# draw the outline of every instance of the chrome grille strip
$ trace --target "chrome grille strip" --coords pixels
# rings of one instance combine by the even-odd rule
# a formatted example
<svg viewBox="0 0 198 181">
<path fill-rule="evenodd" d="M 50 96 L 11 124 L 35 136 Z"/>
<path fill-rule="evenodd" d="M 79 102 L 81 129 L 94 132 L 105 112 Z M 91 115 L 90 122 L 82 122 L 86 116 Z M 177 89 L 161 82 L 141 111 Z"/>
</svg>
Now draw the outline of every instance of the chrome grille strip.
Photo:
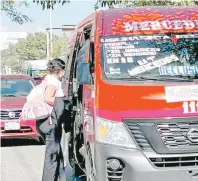
<svg viewBox="0 0 198 181">
<path fill-rule="evenodd" d="M 185 122 L 180 122 L 176 123 L 156 123 L 155 125 L 157 130 L 161 137 L 161 138 L 166 146 L 169 148 L 186 147 L 186 146 L 191 147 L 193 147 L 198 146 L 198 142 L 192 142 L 187 138 L 187 134 L 190 129 L 193 128 L 197 128 L 198 130 L 198 122 L 194 123 L 190 122 L 189 123 Z"/>
<path fill-rule="evenodd" d="M 0 110 L 0 119 L 2 120 L 6 120 L 19 119 L 21 111 L 23 110 L 19 109 L 11 109 L 9 110 Z M 11 118 L 9 116 L 9 112 L 14 112 L 15 113 L 15 117 Z"/>
<path fill-rule="evenodd" d="M 163 157 L 149 158 L 153 165 L 155 165 L 157 167 L 185 167 L 190 166 L 194 167 L 198 166 L 198 155 L 196 156 L 187 156 L 181 157 L 183 156 L 179 157 Z"/>
</svg>

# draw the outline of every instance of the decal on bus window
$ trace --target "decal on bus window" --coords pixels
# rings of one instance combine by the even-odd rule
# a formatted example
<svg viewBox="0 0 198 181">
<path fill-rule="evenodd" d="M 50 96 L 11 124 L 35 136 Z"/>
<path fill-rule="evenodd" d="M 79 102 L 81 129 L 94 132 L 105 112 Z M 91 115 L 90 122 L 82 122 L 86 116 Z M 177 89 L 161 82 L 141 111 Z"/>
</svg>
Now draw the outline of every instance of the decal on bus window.
<svg viewBox="0 0 198 181">
<path fill-rule="evenodd" d="M 179 102 L 190 101 L 194 101 L 198 100 L 198 85 L 189 85 L 187 86 L 169 86 L 165 87 L 166 102 L 170 103 L 173 102 Z"/>
<path fill-rule="evenodd" d="M 143 51 L 141 52 L 137 52 L 129 53 L 127 52 L 122 54 L 125 56 L 147 56 L 156 55 L 157 53 L 155 51 L 151 52 L 147 51 L 149 52 L 145 51 L 146 52 Z"/>
<path fill-rule="evenodd" d="M 198 75 L 198 67 L 196 66 L 161 66 L 163 67 L 159 67 L 159 72 L 160 76 L 168 76 L 183 75 Z"/>
<path fill-rule="evenodd" d="M 182 106 L 183 108 L 183 113 L 186 114 L 198 113 L 198 101 L 192 101 L 188 102 L 183 102 Z"/>
<path fill-rule="evenodd" d="M 152 56 L 145 58 L 141 60 L 138 60 L 137 62 L 141 67 L 141 65 L 145 65 L 146 64 L 150 62 L 148 61 L 154 61 L 155 60 L 155 56 Z"/>
<path fill-rule="evenodd" d="M 168 40 L 173 38 L 171 37 L 166 35 L 160 36 L 162 35 L 146 35 L 148 36 L 143 35 L 138 36 L 134 35 L 136 36 L 126 36 L 122 37 L 106 38 L 101 38 L 101 42 L 105 42 L 105 47 L 111 47 L 112 50 L 115 47 L 124 46 L 128 46 L 130 45 L 126 42 L 129 41 L 130 41 L 130 43 L 131 47 L 133 43 L 135 45 L 139 44 L 139 41 L 142 40 Z M 177 34 L 174 36 L 178 39 L 185 39 L 194 38 L 198 38 L 198 34 Z"/>
<path fill-rule="evenodd" d="M 155 30 L 164 30 L 162 29 L 169 30 L 176 30 L 187 29 L 191 29 L 198 28 L 198 20 L 166 20 L 162 21 L 150 21 L 134 22 L 123 22 L 124 27 L 124 31 L 127 32 L 134 31 L 138 31 Z"/>
<path fill-rule="evenodd" d="M 123 64 L 128 63 L 133 63 L 133 58 L 131 57 L 121 57 L 120 59 L 118 58 L 107 58 L 107 64 L 121 64 L 119 63 Z"/>
<path fill-rule="evenodd" d="M 195 9 L 189 7 L 189 14 L 184 14 L 180 8 L 179 12 L 176 7 L 171 9 L 175 13 L 160 13 L 160 11 L 150 12 L 152 11 L 147 10 L 143 10 L 139 13 L 136 12 L 138 11 L 133 10 L 129 13 L 118 18 L 113 19 L 112 22 L 112 29 L 114 34 L 118 34 L 120 35 L 124 33 L 127 34 L 152 34 L 155 32 L 161 33 L 172 32 L 195 32 L 198 28 L 198 18 L 197 9 L 195 12 Z"/>
<path fill-rule="evenodd" d="M 165 65 L 179 60 L 177 56 L 173 55 L 169 56 L 165 57 L 165 58 L 150 62 L 146 62 L 148 63 L 141 66 L 136 67 L 130 70 L 128 70 L 128 72 L 130 75 L 131 76 L 137 75 L 144 72 L 154 69 L 163 65 Z"/>
<path fill-rule="evenodd" d="M 112 67 L 110 67 L 109 70 L 109 74 L 112 74 L 110 75 L 115 74 L 119 74 L 117 75 L 121 74 L 120 69 L 121 68 L 116 68 L 116 69 Z"/>
<path fill-rule="evenodd" d="M 198 53 L 197 52 L 197 48 L 198 34 L 194 33 L 192 34 L 179 34 L 167 35 L 169 34 L 153 35 L 136 36 L 130 35 L 125 36 L 103 37 L 102 40 L 102 57 L 101 61 L 103 62 L 105 72 L 109 72 L 109 67 L 120 68 L 120 70 L 122 78 L 127 77 L 143 74 L 143 75 L 156 76 L 165 76 L 169 74 L 177 74 L 164 66 L 173 66 L 173 68 L 179 66 L 184 66 L 184 68 L 179 68 L 178 73 L 185 71 L 190 74 L 190 72 L 197 72 L 197 68 L 193 68 L 198 65 L 197 60 Z M 192 68 L 187 68 L 190 67 L 195 66 Z M 112 74 L 110 77 L 113 78 Z"/>
</svg>

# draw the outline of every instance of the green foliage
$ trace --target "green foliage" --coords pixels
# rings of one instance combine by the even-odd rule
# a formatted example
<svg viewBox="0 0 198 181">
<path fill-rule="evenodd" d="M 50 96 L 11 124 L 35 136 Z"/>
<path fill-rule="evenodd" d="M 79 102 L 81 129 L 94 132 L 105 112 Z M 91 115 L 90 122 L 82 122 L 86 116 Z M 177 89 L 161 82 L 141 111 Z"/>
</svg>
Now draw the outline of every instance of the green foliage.
<svg viewBox="0 0 198 181">
<path fill-rule="evenodd" d="M 139 6 L 154 6 L 152 5 L 159 6 L 176 5 L 180 6 L 183 5 L 198 5 L 198 1 L 196 0 L 179 0 L 181 1 L 175 0 L 98 0 L 95 6 L 95 8 L 96 10 L 100 8 L 108 6 L 109 8 L 113 8 L 116 4 L 116 6 L 124 7 Z"/>
<path fill-rule="evenodd" d="M 13 69 L 16 73 L 17 72 L 20 70 L 22 64 L 21 63 L 23 62 L 20 62 L 17 54 L 16 49 L 14 45 L 9 45 L 9 47 L 7 49 L 1 50 L 1 72 L 4 73 L 5 73 L 5 68 L 8 67 L 12 67 L 12 71 Z"/>
<path fill-rule="evenodd" d="M 26 39 L 20 40 L 16 45 L 16 51 L 21 61 L 22 60 L 31 60 L 42 59 L 46 59 L 47 45 L 47 41 L 46 43 L 47 37 L 46 33 L 38 32 L 37 33 L 31 34 L 28 35 Z M 67 37 L 63 36 L 53 35 L 53 39 L 52 41 L 53 47 L 53 51 L 52 53 L 53 57 L 60 57 L 62 49 L 66 47 L 65 46 L 67 43 Z"/>
<path fill-rule="evenodd" d="M 46 33 L 41 32 L 37 32 L 33 34 L 28 34 L 27 38 L 19 40 L 17 44 L 13 45 L 10 45 L 7 49 L 1 50 L 1 72 L 5 72 L 5 68 L 6 66 L 12 68 L 12 70 L 19 72 L 24 61 L 29 60 L 46 59 L 47 55 L 46 56 L 47 48 L 47 37 Z M 53 35 L 53 51 L 52 53 L 53 57 L 61 58 L 63 52 L 65 51 L 67 46 L 68 40 L 67 36 L 55 35 Z"/>
<path fill-rule="evenodd" d="M 63 5 L 67 3 L 70 3 L 70 0 L 33 0 L 33 3 L 36 3 L 41 5 L 43 10 L 46 9 L 54 9 L 54 7 L 56 4 L 60 4 Z"/>
<path fill-rule="evenodd" d="M 16 51 L 21 61 L 22 60 L 30 60 L 41 59 L 45 59 L 46 57 L 46 37 L 45 33 L 39 32 L 38 32 L 34 34 L 28 34 L 27 38 L 25 39 L 20 40 L 16 45 Z"/>
<path fill-rule="evenodd" d="M 64 35 L 65 36 L 53 36 L 53 42 L 52 40 L 53 46 L 52 57 L 54 58 L 59 57 L 59 59 L 62 55 L 64 51 L 66 51 L 68 41 L 68 37 Z"/>
<path fill-rule="evenodd" d="M 22 24 L 33 21 L 26 15 L 22 14 L 21 14 L 19 9 L 23 6 L 27 7 L 28 9 L 29 5 L 27 2 L 28 1 L 22 1 L 6 0 L 1 0 L 0 3 L 1 8 L 1 12 L 2 12 L 8 16 L 12 21 L 17 23 Z"/>
</svg>

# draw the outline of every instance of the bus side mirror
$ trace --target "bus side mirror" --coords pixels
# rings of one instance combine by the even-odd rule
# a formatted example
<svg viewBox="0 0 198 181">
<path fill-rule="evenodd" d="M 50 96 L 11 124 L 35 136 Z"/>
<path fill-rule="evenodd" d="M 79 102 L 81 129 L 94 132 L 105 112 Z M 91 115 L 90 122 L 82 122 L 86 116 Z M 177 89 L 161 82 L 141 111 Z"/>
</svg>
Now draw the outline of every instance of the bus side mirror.
<svg viewBox="0 0 198 181">
<path fill-rule="evenodd" d="M 86 62 L 78 62 L 77 67 L 76 75 L 78 83 L 81 85 L 89 85 L 93 84 L 93 82 L 90 70 L 90 64 Z"/>
</svg>

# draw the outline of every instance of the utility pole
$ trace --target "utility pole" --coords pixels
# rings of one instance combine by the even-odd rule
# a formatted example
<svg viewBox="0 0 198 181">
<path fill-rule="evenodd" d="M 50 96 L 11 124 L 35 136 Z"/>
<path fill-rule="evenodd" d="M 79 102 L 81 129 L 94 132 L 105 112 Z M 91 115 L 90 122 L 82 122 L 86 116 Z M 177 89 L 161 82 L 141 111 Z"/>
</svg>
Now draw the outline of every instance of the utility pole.
<svg viewBox="0 0 198 181">
<path fill-rule="evenodd" d="M 50 48 L 50 40 L 49 29 L 46 29 L 46 33 L 47 45 L 47 59 L 49 62 L 50 58 L 50 51 L 49 46 Z"/>
<path fill-rule="evenodd" d="M 52 25 L 52 23 L 50 28 L 46 28 L 46 32 L 47 46 L 47 59 L 48 61 L 52 59 L 52 45 L 53 47 L 52 42 L 52 30 L 62 30 L 62 32 L 70 32 L 74 30 L 75 30 L 75 25 L 62 25 L 62 27 L 60 28 L 53 28 Z"/>
<path fill-rule="evenodd" d="M 50 59 L 54 58 L 53 57 L 52 52 L 53 54 L 53 40 L 52 27 L 52 10 L 50 7 Z"/>
</svg>

